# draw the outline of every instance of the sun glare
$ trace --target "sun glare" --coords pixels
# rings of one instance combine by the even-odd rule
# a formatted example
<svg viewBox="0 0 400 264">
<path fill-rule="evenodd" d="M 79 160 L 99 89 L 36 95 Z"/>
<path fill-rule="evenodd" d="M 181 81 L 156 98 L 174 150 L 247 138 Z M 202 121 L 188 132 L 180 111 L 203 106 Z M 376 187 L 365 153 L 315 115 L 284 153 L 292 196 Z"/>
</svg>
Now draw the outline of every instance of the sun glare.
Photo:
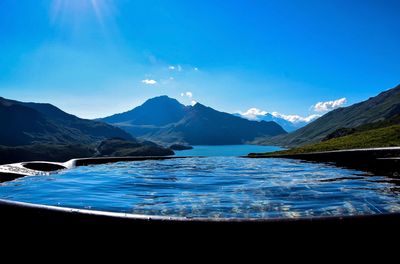
<svg viewBox="0 0 400 264">
<path fill-rule="evenodd" d="M 75 20 L 85 15 L 94 14 L 99 24 L 103 25 L 104 23 L 105 16 L 110 12 L 109 1 L 103 0 L 53 0 L 51 8 L 51 18 L 53 22 L 64 21 L 67 19 Z"/>
</svg>

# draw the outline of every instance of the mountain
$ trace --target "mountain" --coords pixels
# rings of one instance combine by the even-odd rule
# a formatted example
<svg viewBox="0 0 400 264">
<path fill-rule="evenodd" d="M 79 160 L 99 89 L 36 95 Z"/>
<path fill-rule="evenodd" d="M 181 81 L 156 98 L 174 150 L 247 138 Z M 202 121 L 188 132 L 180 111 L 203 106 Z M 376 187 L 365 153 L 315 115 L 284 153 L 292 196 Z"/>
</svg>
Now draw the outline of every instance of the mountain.
<svg viewBox="0 0 400 264">
<path fill-rule="evenodd" d="M 176 99 L 169 98 L 168 96 L 160 96 L 148 100 L 142 105 L 137 107 L 132 110 L 122 113 L 113 115 L 102 119 L 101 120 L 108 123 L 117 124 L 144 125 L 162 126 L 177 122 L 184 117 L 187 109 L 184 105 L 180 104 Z"/>
<path fill-rule="evenodd" d="M 166 96 L 160 96 L 148 100 L 143 104 L 129 111 L 122 113 L 99 119 L 101 121 L 121 128 L 128 132 L 132 135 L 136 137 L 150 138 L 152 134 L 156 133 L 161 129 L 182 119 L 188 111 L 188 107 L 181 104 L 175 99 L 170 98 Z"/>
<path fill-rule="evenodd" d="M 269 113 L 268 113 L 265 115 L 260 117 L 259 120 L 262 121 L 273 121 L 277 123 L 288 132 L 291 132 L 299 128 L 293 123 L 289 121 L 279 117 L 276 117 Z"/>
<path fill-rule="evenodd" d="M 0 122 L 4 128 L 0 130 L 0 145 L 7 146 L 16 146 L 27 145 L 35 143 L 55 143 L 59 144 L 84 143 L 91 143 L 101 140 L 114 137 L 122 138 L 128 140 L 134 140 L 131 135 L 120 129 L 105 123 L 89 120 L 82 119 L 66 113 L 50 104 L 25 103 L 6 99 L 0 97 Z"/>
<path fill-rule="evenodd" d="M 82 119 L 64 112 L 58 108 L 50 104 L 26 103 L 7 99 L 0 97 L 0 123 L 3 127 L 0 131 L 0 164 L 32 160 L 65 161 L 74 158 L 79 158 L 96 156 L 121 155 L 139 155 L 143 156 L 154 155 L 173 155 L 172 151 L 152 143 L 139 141 L 134 138 L 128 133 L 118 128 L 102 122 Z"/>
<path fill-rule="evenodd" d="M 287 132 L 292 132 L 296 130 L 305 126 L 311 122 L 312 121 L 293 121 L 295 122 L 290 121 L 278 116 L 275 116 L 269 113 L 259 117 L 259 120 L 262 121 L 273 121 L 277 123 L 283 127 Z"/>
<path fill-rule="evenodd" d="M 395 87 L 367 100 L 348 107 L 339 108 L 328 113 L 306 126 L 296 131 L 289 134 L 275 137 L 258 140 L 255 143 L 270 145 L 271 144 L 290 147 L 299 146 L 306 144 L 319 142 L 328 137 L 328 135 L 333 134 L 340 129 L 344 129 L 355 128 L 380 122 L 393 119 L 400 114 L 400 85 Z"/>
<path fill-rule="evenodd" d="M 198 103 L 193 106 L 185 106 L 181 104 L 176 100 L 166 96 L 162 96 L 148 100 L 142 105 L 130 111 L 124 113 L 101 119 L 99 120 L 104 121 L 124 129 L 132 134 L 132 135 L 165 143 L 186 143 L 192 145 L 211 145 L 242 144 L 260 137 L 273 136 L 287 133 L 278 124 L 272 121 L 268 122 L 264 121 L 260 122 L 250 121 L 230 114 L 217 111 L 211 108 Z"/>
<path fill-rule="evenodd" d="M 258 137 L 267 136 L 272 136 L 286 133 L 279 125 L 274 122 L 267 122 L 263 121 L 259 122 L 251 121 L 240 118 L 227 113 L 220 112 L 199 103 L 189 107 L 188 112 L 183 119 L 174 125 L 161 130 L 153 136 L 165 141 L 172 138 L 174 142 L 179 139 L 192 145 L 217 145 L 240 144 L 250 141 Z"/>
</svg>

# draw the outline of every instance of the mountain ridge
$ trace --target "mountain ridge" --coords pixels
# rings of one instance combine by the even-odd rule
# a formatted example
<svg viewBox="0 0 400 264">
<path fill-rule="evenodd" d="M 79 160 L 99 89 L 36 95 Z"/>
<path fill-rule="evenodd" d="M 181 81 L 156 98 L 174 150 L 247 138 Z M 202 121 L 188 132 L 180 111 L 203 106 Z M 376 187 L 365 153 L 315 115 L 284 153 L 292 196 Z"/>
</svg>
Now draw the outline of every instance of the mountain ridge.
<svg viewBox="0 0 400 264">
<path fill-rule="evenodd" d="M 27 145 L 40 142 L 45 143 L 49 142 L 63 144 L 79 142 L 80 143 L 87 143 L 111 137 L 119 137 L 128 140 L 134 140 L 131 135 L 120 129 L 107 124 L 96 121 L 81 119 L 73 115 L 69 114 L 50 104 L 28 103 L 10 100 L 0 97 L 0 123 L 5 124 L 5 128 L 0 131 L 0 145 L 9 146 Z"/>
<path fill-rule="evenodd" d="M 141 105 L 130 110 L 125 112 L 112 115 L 104 118 L 98 119 L 108 123 L 127 123 L 141 125 L 151 125 L 160 126 L 175 122 L 182 118 L 185 112 L 186 107 L 178 102 L 176 99 L 170 98 L 166 95 L 155 97 L 150 99 Z M 160 108 L 159 105 L 160 101 L 164 107 Z M 150 113 L 146 112 L 153 108 Z"/>
<path fill-rule="evenodd" d="M 344 128 L 354 128 L 359 126 L 387 120 L 395 116 L 400 113 L 400 85 L 395 86 L 395 87 L 382 92 L 377 95 L 366 100 L 347 107 L 342 107 L 334 110 L 317 119 L 306 126 L 289 134 L 271 138 L 259 139 L 253 143 L 268 145 L 278 145 L 288 147 L 296 147 L 311 143 L 316 143 L 322 141 L 325 137 L 339 129 Z"/>
<path fill-rule="evenodd" d="M 50 104 L 38 103 L 28 103 L 11 100 L 0 97 L 0 123 L 3 124 L 0 134 L 0 164 L 32 160 L 65 161 L 74 158 L 78 158 L 110 155 L 139 155 L 143 156 L 152 155 L 174 155 L 173 151 L 162 147 L 150 142 L 138 141 L 129 134 L 121 129 L 102 122 L 84 119 L 78 117 L 67 113 L 56 107 Z M 107 145 L 107 152 L 102 152 L 103 148 L 99 147 Z"/>
<path fill-rule="evenodd" d="M 129 132 L 135 136 L 170 144 L 173 143 L 184 143 L 192 145 L 213 145 L 242 144 L 262 136 L 272 136 L 287 133 L 283 128 L 273 121 L 269 122 L 265 121 L 261 122 L 251 121 L 233 115 L 228 113 L 218 111 L 201 103 L 197 103 L 193 106 L 185 106 L 181 104 L 175 99 L 164 96 L 159 96 L 148 100 L 141 105 L 129 111 L 120 114 L 118 120 L 113 119 L 112 116 L 100 119 L 111 124 L 119 127 Z M 158 113 L 167 116 L 162 118 L 171 122 L 157 123 L 152 123 L 149 121 L 145 125 L 141 125 L 136 116 L 131 116 L 141 111 L 145 111 L 149 105 L 149 101 L 157 105 L 157 111 L 147 110 L 153 114 Z M 170 119 L 170 113 L 167 108 L 171 105 L 174 106 L 174 116 Z M 157 120 L 152 115 L 148 120 Z M 114 123 L 109 121 L 122 121 L 119 123 Z"/>
</svg>

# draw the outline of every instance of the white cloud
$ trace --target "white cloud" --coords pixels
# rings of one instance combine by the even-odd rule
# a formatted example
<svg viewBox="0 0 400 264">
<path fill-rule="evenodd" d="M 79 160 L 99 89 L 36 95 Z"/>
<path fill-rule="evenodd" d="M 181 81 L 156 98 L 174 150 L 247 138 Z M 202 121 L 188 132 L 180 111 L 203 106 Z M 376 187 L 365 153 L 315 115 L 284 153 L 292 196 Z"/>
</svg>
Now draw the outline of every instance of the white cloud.
<svg viewBox="0 0 400 264">
<path fill-rule="evenodd" d="M 172 65 L 167 68 L 170 70 L 175 70 L 175 66 L 172 66 Z"/>
<path fill-rule="evenodd" d="M 346 103 L 347 101 L 347 99 L 345 98 L 341 98 L 333 101 L 319 102 L 313 106 L 313 110 L 317 112 L 327 112 L 335 109 L 340 107 Z"/>
<path fill-rule="evenodd" d="M 193 106 L 198 103 L 194 100 L 192 100 L 191 103 L 192 107 Z"/>
<path fill-rule="evenodd" d="M 157 84 L 157 81 L 152 79 L 145 79 L 141 81 L 143 83 L 147 85 L 153 85 Z"/>
<path fill-rule="evenodd" d="M 268 112 L 260 110 L 261 109 L 255 108 L 251 108 L 244 112 L 239 112 L 240 115 L 245 118 L 251 120 L 258 120 L 260 116 L 263 116 L 267 114 Z"/>
<path fill-rule="evenodd" d="M 281 118 L 288 121 L 292 123 L 297 123 L 304 122 L 308 123 L 320 117 L 322 115 L 319 115 L 315 114 L 304 117 L 297 115 L 287 115 L 276 112 L 272 112 L 271 115 L 273 115 L 275 117 Z"/>
<path fill-rule="evenodd" d="M 321 114 L 312 114 L 308 116 L 292 115 L 288 115 L 277 112 L 269 112 L 261 110 L 257 108 L 251 108 L 244 112 L 238 112 L 242 117 L 251 120 L 262 120 L 265 115 L 270 114 L 275 117 L 283 119 L 290 122 L 294 124 L 304 123 L 308 123 L 322 116 L 322 114 L 340 107 L 347 103 L 347 98 L 341 98 L 336 100 L 323 102 L 319 102 L 312 106 L 312 110 Z"/>
<path fill-rule="evenodd" d="M 194 67 L 194 71 L 198 71 L 200 70 L 196 67 Z"/>
<path fill-rule="evenodd" d="M 309 116 L 304 117 L 297 115 L 287 115 L 276 112 L 269 113 L 266 111 L 261 110 L 257 108 L 251 108 L 244 112 L 238 112 L 241 116 L 247 119 L 252 120 L 261 120 L 264 115 L 265 117 L 268 113 L 275 117 L 283 119 L 295 124 L 297 123 L 304 122 L 308 123 L 312 121 L 321 116 L 321 115 L 314 114 Z"/>
</svg>

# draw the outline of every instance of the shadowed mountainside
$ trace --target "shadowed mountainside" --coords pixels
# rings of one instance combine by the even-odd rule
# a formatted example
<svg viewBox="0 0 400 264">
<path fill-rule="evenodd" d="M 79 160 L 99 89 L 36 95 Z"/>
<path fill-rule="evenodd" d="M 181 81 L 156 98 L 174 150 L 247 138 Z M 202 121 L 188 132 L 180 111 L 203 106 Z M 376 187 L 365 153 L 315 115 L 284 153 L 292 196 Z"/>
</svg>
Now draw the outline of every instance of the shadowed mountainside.
<svg viewBox="0 0 400 264">
<path fill-rule="evenodd" d="M 114 151 L 110 154 L 129 155 L 139 155 L 143 156 L 152 155 L 170 155 L 174 153 L 170 150 L 152 143 L 138 141 L 128 133 L 118 128 L 102 122 L 82 119 L 64 112 L 51 104 L 26 103 L 5 99 L 0 97 L 0 122 L 2 125 L 0 132 L 0 163 L 8 163 L 32 160 L 65 161 L 74 158 L 91 157 L 95 155 L 100 156 L 104 154 L 97 149 L 99 145 L 106 144 L 109 140 L 117 138 L 120 142 L 124 142 L 124 144 L 115 145 L 109 144 L 109 150 L 114 146 Z"/>
<path fill-rule="evenodd" d="M 182 120 L 172 126 L 161 130 L 152 136 L 166 142 L 183 141 L 193 145 L 215 145 L 242 144 L 261 136 L 272 136 L 286 133 L 279 125 L 274 122 L 260 121 L 262 122 L 251 121 L 231 115 L 231 114 L 220 112 L 198 103 L 191 108 Z"/>
<path fill-rule="evenodd" d="M 52 143 L 63 144 L 92 143 L 96 141 L 108 138 L 117 137 L 129 140 L 133 140 L 132 136 L 119 128 L 100 122 L 82 119 L 66 113 L 54 106 L 49 104 L 26 103 L 0 98 L 0 122 L 4 128 L 0 130 L 0 145 L 9 146 L 15 146 L 26 145 L 36 143 Z"/>
<path fill-rule="evenodd" d="M 400 85 L 394 88 L 381 93 L 378 95 L 367 100 L 348 107 L 339 108 L 328 113 L 306 126 L 292 133 L 271 138 L 262 138 L 255 141 L 254 143 L 266 145 L 276 145 L 288 147 L 294 147 L 312 143 L 316 143 L 321 141 L 331 134 L 340 129 L 349 129 L 384 121 L 389 120 L 400 114 Z"/>
<path fill-rule="evenodd" d="M 117 114 L 101 119 L 103 121 L 108 123 L 117 124 L 145 125 L 158 126 L 162 126 L 177 122 L 182 119 L 187 111 L 187 107 L 181 104 L 175 99 L 170 98 L 166 96 L 160 96 L 148 100 L 143 104 L 129 111 L 123 113 Z"/>
</svg>

